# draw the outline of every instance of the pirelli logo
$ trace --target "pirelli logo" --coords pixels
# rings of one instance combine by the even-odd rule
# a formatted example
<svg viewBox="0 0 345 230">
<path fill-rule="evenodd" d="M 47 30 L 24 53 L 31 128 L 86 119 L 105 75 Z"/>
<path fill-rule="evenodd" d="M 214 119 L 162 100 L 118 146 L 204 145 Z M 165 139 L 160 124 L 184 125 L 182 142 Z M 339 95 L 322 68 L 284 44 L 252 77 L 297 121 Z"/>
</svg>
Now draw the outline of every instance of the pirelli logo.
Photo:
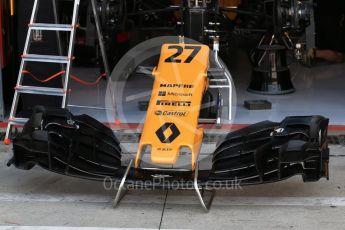
<svg viewBox="0 0 345 230">
<path fill-rule="evenodd" d="M 191 105 L 191 101 L 180 101 L 164 100 L 157 100 L 156 105 L 159 106 L 167 106 L 184 107 L 190 107 Z"/>
</svg>

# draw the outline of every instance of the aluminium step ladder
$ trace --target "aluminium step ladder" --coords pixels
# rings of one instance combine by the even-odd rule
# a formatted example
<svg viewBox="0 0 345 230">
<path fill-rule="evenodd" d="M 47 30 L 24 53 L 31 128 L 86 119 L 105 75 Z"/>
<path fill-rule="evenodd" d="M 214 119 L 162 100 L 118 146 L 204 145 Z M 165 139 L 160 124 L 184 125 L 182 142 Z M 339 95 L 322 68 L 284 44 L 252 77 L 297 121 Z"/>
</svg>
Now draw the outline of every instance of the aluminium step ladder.
<svg viewBox="0 0 345 230">
<path fill-rule="evenodd" d="M 58 96 L 62 97 L 62 103 L 61 107 L 65 109 L 68 93 L 68 86 L 71 66 L 73 58 L 74 41 L 76 32 L 80 0 L 74 0 L 72 20 L 71 24 L 58 24 L 36 23 L 36 17 L 39 6 L 39 0 L 35 0 L 34 3 L 25 43 L 16 86 L 12 105 L 4 142 L 7 145 L 11 143 L 10 138 L 13 126 L 25 124 L 28 120 L 27 118 L 20 118 L 16 117 L 20 94 L 33 94 L 54 96 Z M 65 64 L 63 83 L 63 88 L 40 87 L 34 86 L 26 86 L 22 85 L 24 75 L 23 71 L 26 66 L 27 62 L 54 63 L 63 65 Z M 67 56 L 46 55 L 32 54 L 28 53 L 30 48 L 31 38 L 33 34 L 33 31 L 56 31 L 59 40 L 59 32 L 63 31 L 70 32 L 70 35 L 68 47 Z M 55 23 L 57 23 L 57 14 L 55 0 L 52 0 L 55 17 Z M 61 50 L 59 45 L 59 51 L 61 55 Z"/>
<path fill-rule="evenodd" d="M 39 2 L 39 0 L 35 0 L 34 3 L 25 44 L 16 87 L 15 88 L 15 93 L 12 105 L 4 142 L 7 145 L 11 143 L 10 137 L 12 132 L 12 126 L 25 124 L 28 120 L 27 118 L 21 118 L 15 117 L 19 100 L 19 95 L 23 93 L 54 96 L 62 96 L 62 103 L 61 107 L 65 108 L 73 105 L 67 105 L 68 93 L 68 86 L 70 74 L 70 71 L 73 59 L 74 41 L 77 25 L 80 0 L 70 0 L 74 2 L 72 20 L 71 24 L 58 24 L 58 20 L 56 2 L 57 0 L 51 0 L 54 12 L 55 24 L 39 23 L 35 23 Z M 27 62 L 55 63 L 61 65 L 61 69 L 64 69 L 63 88 L 38 87 L 34 86 L 22 86 L 23 72 Z M 30 41 L 33 31 L 56 31 L 58 43 L 58 48 L 60 56 L 47 55 L 29 54 L 28 53 L 30 46 Z M 99 16 L 97 12 L 97 5 L 95 0 L 90 0 L 92 8 L 98 40 L 106 76 L 110 74 L 107 56 L 104 44 L 104 40 L 100 25 Z M 61 56 L 61 41 L 59 32 L 70 32 L 70 37 L 68 47 L 68 52 L 67 56 Z M 64 68 L 64 64 L 67 66 Z"/>
</svg>

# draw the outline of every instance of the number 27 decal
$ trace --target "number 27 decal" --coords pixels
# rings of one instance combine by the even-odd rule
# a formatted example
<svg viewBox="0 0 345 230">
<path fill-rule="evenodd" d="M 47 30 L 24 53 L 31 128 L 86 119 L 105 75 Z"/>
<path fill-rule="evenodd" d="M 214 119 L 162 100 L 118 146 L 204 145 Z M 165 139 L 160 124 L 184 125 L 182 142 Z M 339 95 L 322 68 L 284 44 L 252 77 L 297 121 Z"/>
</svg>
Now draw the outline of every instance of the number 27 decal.
<svg viewBox="0 0 345 230">
<path fill-rule="evenodd" d="M 201 46 L 186 46 L 184 47 L 176 45 L 172 45 L 167 48 L 169 49 L 175 49 L 177 52 L 165 60 L 165 62 L 170 63 L 182 63 L 182 60 L 177 58 L 184 52 L 184 49 L 189 50 L 193 50 L 189 57 L 183 62 L 186 63 L 191 63 L 192 61 L 200 51 L 201 50 Z"/>
</svg>

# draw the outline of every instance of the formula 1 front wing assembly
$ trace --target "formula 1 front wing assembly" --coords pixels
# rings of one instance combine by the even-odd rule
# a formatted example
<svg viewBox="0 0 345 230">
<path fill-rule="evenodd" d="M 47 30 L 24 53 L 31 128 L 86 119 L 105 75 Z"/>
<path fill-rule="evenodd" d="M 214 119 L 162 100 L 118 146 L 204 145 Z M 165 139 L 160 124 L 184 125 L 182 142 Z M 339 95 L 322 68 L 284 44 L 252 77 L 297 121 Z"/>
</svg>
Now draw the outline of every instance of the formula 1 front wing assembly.
<svg viewBox="0 0 345 230">
<path fill-rule="evenodd" d="M 135 159 L 123 159 L 124 151 L 112 130 L 96 120 L 86 115 L 75 116 L 65 109 L 51 109 L 43 107 L 37 107 L 21 133 L 14 138 L 13 145 L 14 155 L 7 165 L 13 164 L 18 168 L 29 170 L 37 164 L 50 171 L 65 175 L 100 181 L 110 180 L 120 184 L 114 204 L 118 204 L 125 183 L 134 182 L 144 182 L 145 186 L 168 188 L 178 183 L 180 189 L 188 188 L 191 181 L 204 209 L 208 211 L 212 200 L 206 204 L 199 188 L 214 191 L 220 187 L 227 188 L 229 184 L 250 185 L 280 181 L 298 174 L 302 175 L 304 181 L 316 181 L 323 177 L 328 178 L 329 151 L 327 141 L 328 119 L 321 116 L 287 117 L 280 123 L 265 121 L 228 134 L 218 145 L 212 156 L 212 167 L 204 168 L 199 167 L 201 149 L 204 139 L 204 129 L 200 121 L 203 97 L 211 85 L 211 79 L 229 83 L 220 86 L 230 89 L 232 85 L 230 77 L 225 73 L 224 79 L 212 79 L 210 75 L 210 50 L 207 45 L 179 43 L 162 45 L 158 65 L 153 70 L 154 81 L 150 100 Z M 183 147 L 190 151 L 190 160 L 184 161 L 180 154 Z M 231 117 L 231 102 L 229 98 L 228 117 Z M 178 166 L 182 159 L 184 167 Z M 218 61 L 218 67 L 223 66 Z"/>
<path fill-rule="evenodd" d="M 216 181 L 221 183 L 240 179 L 242 185 L 260 184 L 282 180 L 298 174 L 302 175 L 304 181 L 316 181 L 323 177 L 328 178 L 328 172 L 329 150 L 326 141 L 328 120 L 320 116 L 312 116 L 310 117 L 288 117 L 280 123 L 265 121 L 228 134 L 225 139 L 218 146 L 213 155 L 212 170 L 199 170 L 199 178 L 202 184 L 209 182 Z M 74 116 L 68 111 L 64 109 L 51 109 L 38 107 L 24 128 L 22 133 L 15 138 L 13 143 L 14 157 L 9 161 L 9 165 L 13 164 L 18 168 L 28 170 L 37 164 L 43 168 L 60 174 L 94 180 L 102 180 L 109 178 L 120 181 L 127 166 L 121 164 L 121 155 L 122 151 L 119 142 L 111 130 L 96 120 L 86 115 Z M 128 180 L 147 180 L 152 179 L 152 174 L 171 174 L 171 178 L 175 179 L 188 177 L 194 171 L 177 172 L 157 169 L 149 173 L 147 169 L 131 168 L 128 176 Z"/>
</svg>

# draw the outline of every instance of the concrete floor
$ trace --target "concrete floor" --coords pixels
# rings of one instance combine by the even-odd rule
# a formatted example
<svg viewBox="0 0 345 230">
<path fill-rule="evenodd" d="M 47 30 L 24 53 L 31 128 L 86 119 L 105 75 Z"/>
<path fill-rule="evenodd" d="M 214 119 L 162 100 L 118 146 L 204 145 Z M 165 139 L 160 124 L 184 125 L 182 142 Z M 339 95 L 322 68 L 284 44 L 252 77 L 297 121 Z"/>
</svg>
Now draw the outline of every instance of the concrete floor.
<svg viewBox="0 0 345 230">
<path fill-rule="evenodd" d="M 54 174 L 37 167 L 30 171 L 24 171 L 18 170 L 13 167 L 6 167 L 6 163 L 12 154 L 10 147 L 0 145 L 0 230 L 24 229 L 28 230 L 55 229 L 74 229 L 65 227 L 80 227 L 167 229 L 309 229 L 344 229 L 345 221 L 344 217 L 345 209 L 345 147 L 339 146 L 331 146 L 330 181 L 323 179 L 316 183 L 310 183 L 304 184 L 298 176 L 285 181 L 273 184 L 247 187 L 238 190 L 224 191 L 218 191 L 211 210 L 208 214 L 203 212 L 194 193 L 190 191 L 129 191 L 117 209 L 112 208 L 112 201 L 115 192 L 105 190 L 102 183 L 66 177 Z M 38 228 L 35 226 L 60 226 L 60 228 L 45 227 Z M 85 230 L 98 230 L 101 228 L 86 228 Z"/>
<path fill-rule="evenodd" d="M 324 63 L 320 63 L 311 68 L 305 68 L 295 61 L 290 65 L 291 77 L 297 92 L 291 94 L 275 96 L 270 96 L 251 93 L 247 91 L 251 77 L 251 66 L 247 59 L 246 54 L 239 51 L 236 55 L 237 58 L 231 62 L 231 66 L 228 67 L 234 81 L 236 92 L 236 98 L 233 102 L 233 109 L 236 111 L 235 118 L 231 123 L 238 124 L 251 124 L 265 120 L 269 120 L 279 122 L 287 116 L 321 115 L 330 118 L 330 124 L 335 125 L 345 125 L 345 118 L 343 115 L 345 111 L 344 103 L 345 91 L 343 86 L 344 80 L 345 64 L 338 64 L 332 65 Z M 150 77 L 143 75 L 139 75 L 130 79 L 125 89 L 123 94 L 116 92 L 116 99 L 123 102 L 123 115 L 120 119 L 124 119 L 125 123 L 139 123 L 144 121 L 146 112 L 139 111 L 138 106 L 139 101 L 149 101 L 153 81 Z M 71 81 L 72 92 L 68 104 L 113 109 L 110 105 L 105 105 L 105 97 L 107 81 L 103 81 L 96 87 L 85 87 L 75 82 Z M 70 107 L 71 111 L 76 114 L 85 113 L 105 122 L 113 122 L 102 109 L 92 109 Z M 269 100 L 272 104 L 272 109 L 251 111 L 246 109 L 244 106 L 244 100 Z M 97 69 L 93 68 L 73 68 L 74 74 L 85 80 L 93 81 L 99 74 Z"/>
</svg>

